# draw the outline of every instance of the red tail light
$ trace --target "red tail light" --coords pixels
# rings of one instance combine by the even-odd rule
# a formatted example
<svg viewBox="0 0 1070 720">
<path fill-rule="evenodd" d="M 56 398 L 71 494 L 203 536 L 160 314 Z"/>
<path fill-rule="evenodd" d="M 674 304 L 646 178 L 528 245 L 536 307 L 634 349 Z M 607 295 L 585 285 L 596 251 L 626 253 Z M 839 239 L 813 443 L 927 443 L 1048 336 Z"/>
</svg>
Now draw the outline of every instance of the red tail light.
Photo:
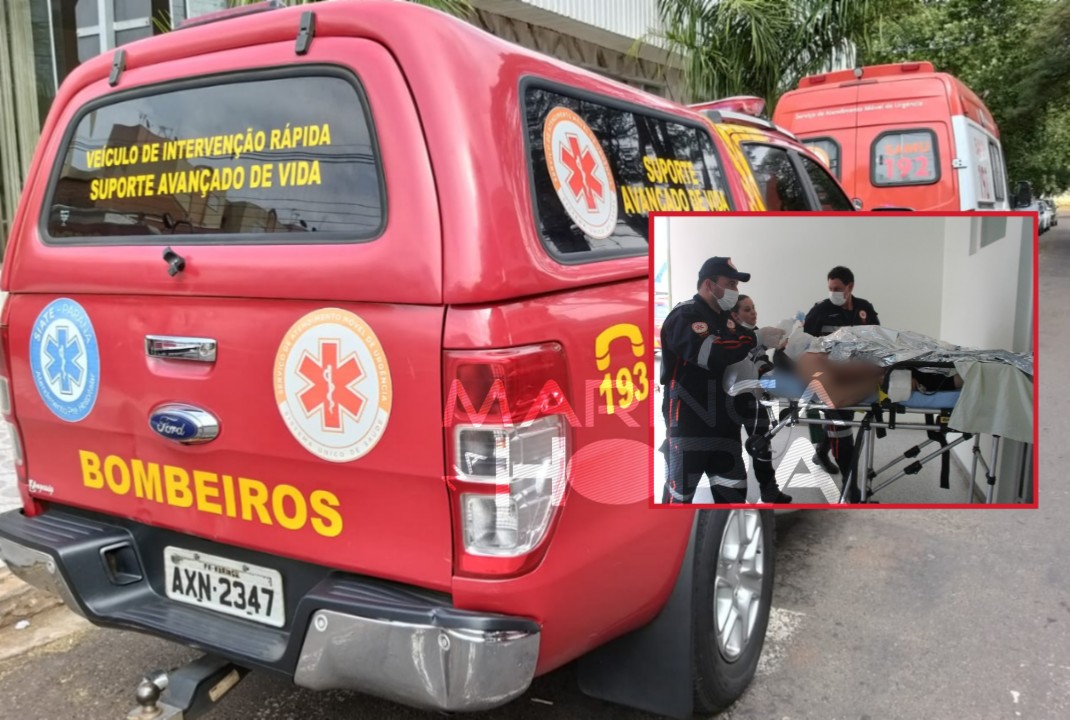
<svg viewBox="0 0 1070 720">
<path fill-rule="evenodd" d="M 14 451 L 14 460 L 17 482 L 25 513 L 30 516 L 36 515 L 43 511 L 43 506 L 29 494 L 27 466 L 19 427 L 17 422 L 11 380 L 9 329 L 7 322 L 7 302 L 5 297 L 4 307 L 0 311 L 0 414 L 7 425 Z"/>
<path fill-rule="evenodd" d="M 499 577 L 518 575 L 533 569 L 543 558 L 559 507 L 564 501 L 569 454 L 570 426 L 578 422 L 568 401 L 569 385 L 565 357 L 561 346 L 553 343 L 509 349 L 484 351 L 447 351 L 444 356 L 446 474 L 454 523 L 455 573 L 468 576 Z"/>
</svg>

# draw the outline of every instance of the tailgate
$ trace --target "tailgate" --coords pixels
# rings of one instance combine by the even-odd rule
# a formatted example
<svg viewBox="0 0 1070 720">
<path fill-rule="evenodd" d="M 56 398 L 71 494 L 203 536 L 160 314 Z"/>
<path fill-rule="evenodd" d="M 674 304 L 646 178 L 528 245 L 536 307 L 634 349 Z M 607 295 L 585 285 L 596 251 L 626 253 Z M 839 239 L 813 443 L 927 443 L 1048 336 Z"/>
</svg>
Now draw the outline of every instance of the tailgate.
<svg viewBox="0 0 1070 720">
<path fill-rule="evenodd" d="M 431 577 L 444 584 L 449 576 L 450 522 L 443 470 L 440 387 L 442 308 L 337 303 L 332 309 L 305 302 L 227 299 L 85 296 L 66 297 L 15 295 L 9 298 L 9 336 L 15 401 L 31 480 L 40 499 L 92 509 L 233 544 L 345 569 L 425 584 Z M 152 411 L 176 402 L 199 408 L 219 421 L 218 438 L 201 444 L 180 444 L 181 421 Z M 217 345 L 215 362 L 148 356 L 145 336 L 210 339 Z"/>
<path fill-rule="evenodd" d="M 4 276 L 9 290 L 9 363 L 32 493 L 40 499 L 102 511 L 244 547 L 438 589 L 449 589 L 452 559 L 450 504 L 444 478 L 442 411 L 442 236 L 435 185 L 421 126 L 407 83 L 389 52 L 372 40 L 323 36 L 302 57 L 293 55 L 293 38 L 210 52 L 207 28 L 185 31 L 204 54 L 187 56 L 160 38 L 159 63 L 132 62 L 113 91 L 106 74 L 58 97 L 12 235 Z M 215 424 L 219 436 L 197 445 L 180 441 Z M 161 336 L 160 357 L 149 353 L 150 336 Z M 186 347 L 195 357 L 175 357 Z"/>
</svg>

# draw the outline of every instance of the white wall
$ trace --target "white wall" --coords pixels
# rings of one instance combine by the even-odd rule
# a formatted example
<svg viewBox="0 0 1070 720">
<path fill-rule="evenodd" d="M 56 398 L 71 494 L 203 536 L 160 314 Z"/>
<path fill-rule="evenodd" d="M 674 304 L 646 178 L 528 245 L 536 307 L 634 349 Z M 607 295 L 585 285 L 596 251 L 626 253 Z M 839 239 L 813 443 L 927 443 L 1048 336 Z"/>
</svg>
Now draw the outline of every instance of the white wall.
<svg viewBox="0 0 1070 720">
<path fill-rule="evenodd" d="M 1021 217 L 1008 217 L 1003 232 L 986 235 L 999 238 L 981 247 L 981 218 L 957 217 L 825 217 L 719 216 L 655 218 L 654 244 L 657 258 L 668 248 L 671 299 L 674 304 L 694 295 L 698 269 L 706 258 L 717 255 L 732 257 L 737 268 L 753 275 L 751 282 L 740 284 L 741 293 L 755 297 L 760 324 L 775 324 L 827 296 L 826 274 L 833 265 L 844 264 L 856 273 L 856 294 L 874 303 L 883 326 L 911 330 L 967 347 L 1032 352 L 1034 224 Z M 1023 445 L 1005 440 L 997 469 L 996 502 L 1016 502 L 1016 477 L 1024 450 Z M 971 463 L 970 443 L 953 450 L 966 469 Z M 990 458 L 991 437 L 983 436 L 981 447 L 986 460 Z M 987 490 L 979 469 L 978 491 Z"/>
<path fill-rule="evenodd" d="M 946 341 L 981 349 L 1007 349 L 1023 353 L 1032 352 L 1033 284 L 1033 223 L 1019 217 L 1006 218 L 1006 226 L 1001 238 L 981 247 L 981 222 L 990 222 L 994 219 L 945 217 L 944 265 L 946 269 L 942 302 L 942 322 Z M 996 502 L 1014 502 L 1017 494 L 1015 478 L 1022 451 L 1021 444 L 1004 441 L 1003 454 L 996 474 L 1000 479 L 996 491 Z M 960 446 L 953 451 L 965 467 L 969 468 L 972 462 L 970 446 Z M 982 435 L 981 448 L 986 460 L 990 461 L 991 437 Z M 987 487 L 979 470 L 978 490 L 986 493 Z"/>
<path fill-rule="evenodd" d="M 947 342 L 983 349 L 996 348 L 1028 353 L 1030 347 L 1018 347 L 1022 339 L 1016 327 L 1020 319 L 1020 308 L 1029 306 L 1032 293 L 1032 269 L 1023 279 L 1020 272 L 1022 262 L 1032 262 L 1032 253 L 1023 253 L 1023 246 L 1032 249 L 1022 239 L 1024 219 L 1019 217 L 1000 218 L 1006 221 L 1005 237 L 979 248 L 980 223 L 997 219 L 991 218 L 945 217 L 944 267 L 941 322 Z"/>
<path fill-rule="evenodd" d="M 827 274 L 834 265 L 845 265 L 855 273 L 855 294 L 873 303 L 883 326 L 916 331 L 934 337 L 941 337 L 941 303 L 943 298 L 945 218 L 933 217 L 902 218 L 862 216 L 854 217 L 678 216 L 665 219 L 669 231 L 663 234 L 655 224 L 655 245 L 668 241 L 672 304 L 694 295 L 698 270 L 704 260 L 714 255 L 729 256 L 740 271 L 752 273 L 752 281 L 740 284 L 740 292 L 754 297 L 761 325 L 776 324 L 828 297 Z"/>
<path fill-rule="evenodd" d="M 653 242 L 654 262 L 654 269 L 655 277 L 662 264 L 668 261 L 667 242 Z M 668 226 L 669 218 L 657 215 L 654 219 L 654 238 L 665 238 L 668 231 Z M 655 290 L 659 292 L 667 289 L 671 281 L 668 272 L 662 283 L 659 284 L 655 279 Z"/>
</svg>

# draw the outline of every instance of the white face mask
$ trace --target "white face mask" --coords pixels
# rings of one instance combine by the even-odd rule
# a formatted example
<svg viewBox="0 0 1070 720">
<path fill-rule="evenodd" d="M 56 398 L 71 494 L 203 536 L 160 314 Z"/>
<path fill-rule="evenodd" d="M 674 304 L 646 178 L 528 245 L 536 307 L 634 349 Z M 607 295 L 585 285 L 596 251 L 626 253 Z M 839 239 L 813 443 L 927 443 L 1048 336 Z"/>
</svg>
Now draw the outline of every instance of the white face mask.
<svg viewBox="0 0 1070 720">
<path fill-rule="evenodd" d="M 718 299 L 718 303 L 722 310 L 728 311 L 735 307 L 738 301 L 738 291 L 729 289 L 724 289 L 724 295 Z"/>
<path fill-rule="evenodd" d="M 745 328 L 751 330 L 755 329 L 756 325 L 741 321 L 741 325 Z"/>
<path fill-rule="evenodd" d="M 837 306 L 841 306 L 845 304 L 846 300 L 844 293 L 840 292 L 830 292 L 830 300 L 833 304 Z"/>
</svg>

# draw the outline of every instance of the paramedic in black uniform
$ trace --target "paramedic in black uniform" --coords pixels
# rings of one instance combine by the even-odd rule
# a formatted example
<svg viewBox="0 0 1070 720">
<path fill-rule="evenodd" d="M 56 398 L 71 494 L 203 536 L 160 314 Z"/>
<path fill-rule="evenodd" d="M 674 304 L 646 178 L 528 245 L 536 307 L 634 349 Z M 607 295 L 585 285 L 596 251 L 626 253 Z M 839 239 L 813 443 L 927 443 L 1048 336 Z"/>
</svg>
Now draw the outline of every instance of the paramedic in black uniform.
<svg viewBox="0 0 1070 720">
<path fill-rule="evenodd" d="M 768 348 L 761 345 L 757 338 L 757 313 L 754 300 L 746 295 L 740 295 L 736 306 L 732 312 L 732 317 L 741 328 L 741 332 L 753 336 L 755 346 L 748 356 L 747 361 L 753 364 L 753 377 L 759 378 L 774 367 L 767 357 Z M 777 504 L 788 504 L 792 502 L 792 496 L 782 492 L 776 482 L 775 469 L 772 463 L 772 444 L 765 444 L 758 452 L 750 451 L 762 502 Z M 769 413 L 760 402 L 758 393 L 744 390 L 736 395 L 736 407 L 747 433 L 748 437 L 763 437 L 770 428 Z"/>
<path fill-rule="evenodd" d="M 814 305 L 804 319 L 803 332 L 816 337 L 828 336 L 843 327 L 880 324 L 875 308 L 870 302 L 854 295 L 854 276 L 851 270 L 842 266 L 836 266 L 830 270 L 827 276 L 829 298 Z M 811 425 L 811 438 L 817 446 L 814 460 L 832 474 L 843 468 L 849 468 L 854 449 L 853 428 L 826 425 L 822 439 L 820 426 Z M 855 413 L 848 411 L 825 411 L 825 419 L 851 421 Z M 852 503 L 859 500 L 857 484 L 853 484 L 848 498 Z M 830 445 L 838 468 L 832 464 L 828 456 Z M 845 471 L 844 482 L 848 478 Z"/>
<path fill-rule="evenodd" d="M 724 371 L 728 366 L 745 359 L 755 347 L 754 336 L 744 333 L 729 314 L 738 300 L 737 283 L 750 281 L 750 274 L 739 272 L 728 257 L 712 257 L 699 270 L 697 292 L 693 298 L 680 303 L 667 315 L 661 330 L 662 361 L 660 382 L 665 387 L 662 409 L 666 430 L 666 482 L 662 502 L 670 504 L 691 504 L 702 476 L 708 474 L 715 503 L 746 503 L 747 473 L 742 459 L 741 420 L 723 386 Z M 780 345 L 784 332 L 776 328 L 763 328 L 756 334 L 767 347 Z"/>
</svg>

